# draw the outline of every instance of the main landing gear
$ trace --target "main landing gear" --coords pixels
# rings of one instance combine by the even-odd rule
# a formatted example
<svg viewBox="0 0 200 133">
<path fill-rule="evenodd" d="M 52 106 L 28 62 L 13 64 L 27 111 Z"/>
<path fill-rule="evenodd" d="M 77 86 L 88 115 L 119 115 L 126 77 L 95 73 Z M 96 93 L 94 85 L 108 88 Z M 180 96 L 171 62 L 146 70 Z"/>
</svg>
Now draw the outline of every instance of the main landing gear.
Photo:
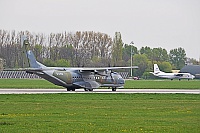
<svg viewBox="0 0 200 133">
<path fill-rule="evenodd" d="M 75 88 L 67 88 L 67 91 L 75 91 Z M 88 91 L 93 91 L 93 89 L 91 87 L 90 89 L 86 88 L 83 90 Z M 112 91 L 116 91 L 117 88 L 116 87 L 112 87 Z M 110 89 L 110 88 L 111 87 L 107 88 Z"/>
<path fill-rule="evenodd" d="M 112 87 L 112 91 L 116 91 L 116 87 Z"/>
<path fill-rule="evenodd" d="M 112 91 L 116 91 L 117 88 L 116 87 L 112 87 Z M 107 88 L 110 89 L 110 87 Z"/>
<path fill-rule="evenodd" d="M 67 91 L 75 91 L 75 88 L 67 88 Z"/>
<path fill-rule="evenodd" d="M 91 89 L 84 88 L 86 89 L 83 90 L 88 91 L 93 91 L 92 87 Z"/>
</svg>

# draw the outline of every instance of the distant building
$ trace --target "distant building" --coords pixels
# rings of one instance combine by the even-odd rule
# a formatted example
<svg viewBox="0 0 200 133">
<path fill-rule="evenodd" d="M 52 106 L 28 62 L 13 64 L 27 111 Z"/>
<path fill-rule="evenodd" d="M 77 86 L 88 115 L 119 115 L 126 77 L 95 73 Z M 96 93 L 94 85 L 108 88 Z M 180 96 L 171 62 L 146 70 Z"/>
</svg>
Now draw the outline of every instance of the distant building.
<svg viewBox="0 0 200 133">
<path fill-rule="evenodd" d="M 186 72 L 190 73 L 196 77 L 194 78 L 196 78 L 200 79 L 200 65 L 187 65 L 183 67 L 180 71 L 182 73 Z"/>
</svg>

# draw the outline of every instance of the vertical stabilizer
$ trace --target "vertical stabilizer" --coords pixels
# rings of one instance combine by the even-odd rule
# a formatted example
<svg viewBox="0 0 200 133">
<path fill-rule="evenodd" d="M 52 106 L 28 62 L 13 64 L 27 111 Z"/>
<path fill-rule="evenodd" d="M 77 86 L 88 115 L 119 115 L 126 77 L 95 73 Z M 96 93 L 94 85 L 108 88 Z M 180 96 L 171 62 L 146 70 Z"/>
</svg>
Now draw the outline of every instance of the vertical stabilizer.
<svg viewBox="0 0 200 133">
<path fill-rule="evenodd" d="M 26 68 L 30 67 L 29 60 L 28 59 L 27 52 L 29 48 L 27 47 L 29 47 L 29 43 L 24 35 L 23 37 L 22 35 L 21 40 L 22 53 L 23 61 L 23 67 Z"/>
<path fill-rule="evenodd" d="M 30 67 L 33 68 L 42 68 L 47 67 L 42 64 L 36 61 L 36 59 L 32 51 L 28 49 L 30 49 L 30 45 L 28 41 L 25 36 L 22 36 L 21 39 L 22 50 L 23 62 L 23 67 L 26 68 Z"/>
<path fill-rule="evenodd" d="M 154 73 L 156 73 L 160 72 L 160 70 L 157 64 L 154 64 Z"/>
<path fill-rule="evenodd" d="M 29 62 L 30 67 L 33 68 L 41 68 L 37 61 L 36 60 L 36 59 L 32 51 L 30 49 L 28 52 L 27 50 L 27 55 Z"/>
</svg>

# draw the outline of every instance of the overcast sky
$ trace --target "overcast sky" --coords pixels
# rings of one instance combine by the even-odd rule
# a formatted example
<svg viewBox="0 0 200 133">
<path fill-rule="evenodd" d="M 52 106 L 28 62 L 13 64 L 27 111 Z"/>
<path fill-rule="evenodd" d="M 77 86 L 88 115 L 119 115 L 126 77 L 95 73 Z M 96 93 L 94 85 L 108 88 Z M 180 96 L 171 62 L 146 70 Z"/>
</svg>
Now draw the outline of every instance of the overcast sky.
<svg viewBox="0 0 200 133">
<path fill-rule="evenodd" d="M 186 51 L 187 57 L 194 58 L 199 60 L 200 54 L 200 0 L 0 0 L 0 29 L 21 31 L 26 30 L 36 33 L 55 33 L 67 31 L 67 32 L 84 31 L 92 31 L 105 33 L 113 37 L 116 31 L 121 33 L 123 42 L 129 44 L 132 40 L 135 46 L 139 48 L 143 46 L 148 46 L 152 48 L 157 47 L 161 47 L 169 50 L 180 47 L 184 48 Z"/>
</svg>

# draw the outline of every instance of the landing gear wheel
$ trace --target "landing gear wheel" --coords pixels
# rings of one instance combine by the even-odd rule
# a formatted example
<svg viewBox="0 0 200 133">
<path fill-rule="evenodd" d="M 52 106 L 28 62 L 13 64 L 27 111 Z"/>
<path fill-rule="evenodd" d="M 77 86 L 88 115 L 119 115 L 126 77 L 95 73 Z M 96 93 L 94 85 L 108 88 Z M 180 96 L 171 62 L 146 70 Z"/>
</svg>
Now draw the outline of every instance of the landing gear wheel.
<svg viewBox="0 0 200 133">
<path fill-rule="evenodd" d="M 89 89 L 89 91 L 93 91 L 93 89 Z"/>
<path fill-rule="evenodd" d="M 93 89 L 86 89 L 86 88 L 83 90 L 88 91 L 93 91 Z"/>
<path fill-rule="evenodd" d="M 75 88 L 67 88 L 67 91 L 75 91 Z"/>
<path fill-rule="evenodd" d="M 116 91 L 116 90 L 115 86 L 113 89 L 112 87 L 112 91 Z"/>
</svg>

